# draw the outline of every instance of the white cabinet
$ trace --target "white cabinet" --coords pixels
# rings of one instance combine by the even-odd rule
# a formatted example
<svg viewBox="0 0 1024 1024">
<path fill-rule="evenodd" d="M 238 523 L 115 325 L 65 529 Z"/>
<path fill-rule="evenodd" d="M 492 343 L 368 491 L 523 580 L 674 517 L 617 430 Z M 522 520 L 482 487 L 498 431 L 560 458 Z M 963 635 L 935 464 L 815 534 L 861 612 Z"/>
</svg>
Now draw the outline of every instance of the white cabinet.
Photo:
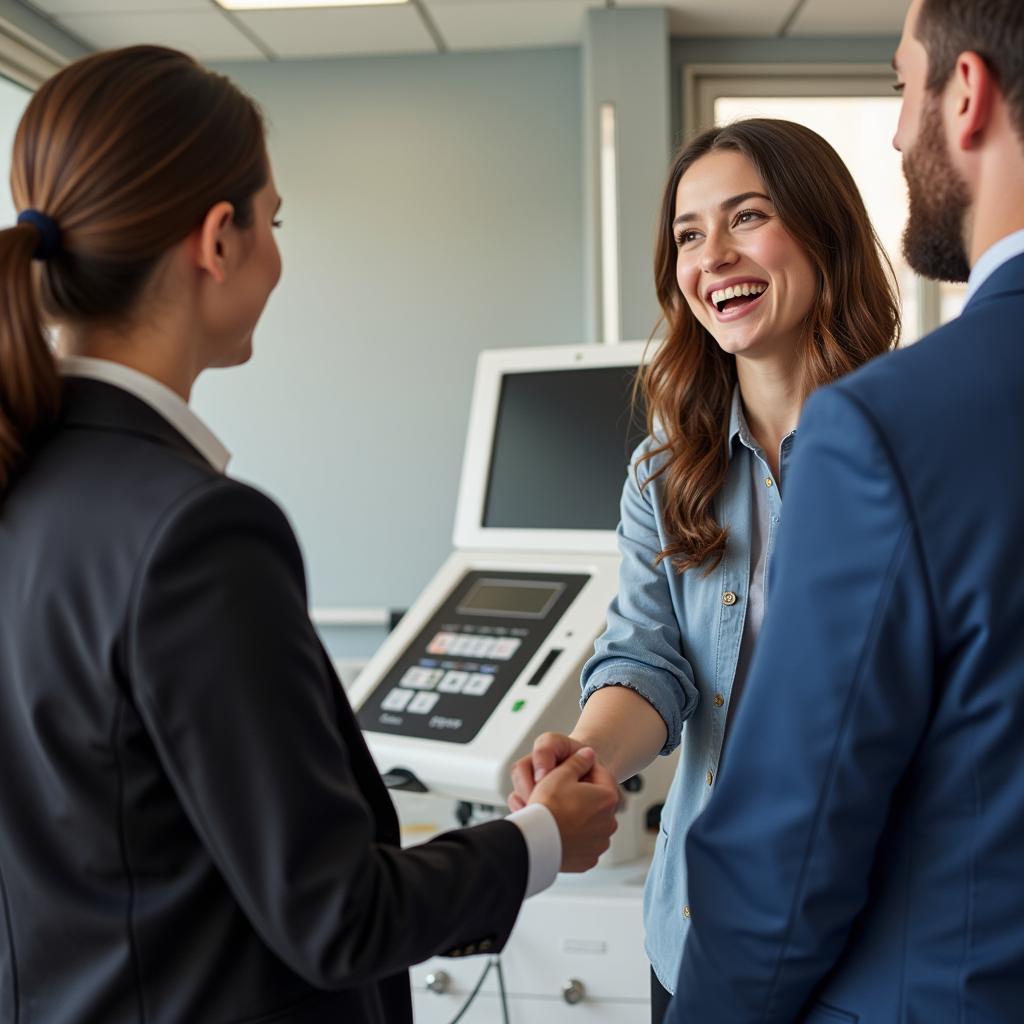
<svg viewBox="0 0 1024 1024">
<path fill-rule="evenodd" d="M 511 1024 L 646 1024 L 649 1020 L 649 964 L 644 953 L 641 914 L 642 887 L 647 861 L 633 865 L 596 871 L 587 876 L 562 876 L 551 889 L 526 902 L 501 959 Z M 465 1002 L 488 962 L 487 956 L 454 959 L 434 958 L 411 969 L 416 1024 L 450 1024 Z M 503 1024 L 496 969 L 491 969 L 478 996 L 459 1024 Z M 426 987 L 427 976 L 445 971 L 450 980 L 448 990 L 438 995 Z M 565 1001 L 562 989 L 572 980 L 582 983 L 583 999 L 574 1005 Z"/>
</svg>

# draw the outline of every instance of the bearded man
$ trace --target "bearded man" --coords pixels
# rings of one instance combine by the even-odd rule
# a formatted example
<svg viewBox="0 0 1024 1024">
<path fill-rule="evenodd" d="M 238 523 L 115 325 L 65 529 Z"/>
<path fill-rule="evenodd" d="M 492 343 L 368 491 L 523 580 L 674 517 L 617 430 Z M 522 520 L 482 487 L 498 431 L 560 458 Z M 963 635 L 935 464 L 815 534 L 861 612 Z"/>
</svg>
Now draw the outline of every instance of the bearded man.
<svg viewBox="0 0 1024 1024">
<path fill-rule="evenodd" d="M 904 243 L 909 264 L 927 276 L 970 283 L 963 315 L 912 347 L 879 359 L 808 401 L 790 474 L 769 612 L 714 795 L 687 837 L 690 931 L 667 1024 L 982 1024 L 1024 1020 L 1024 608 L 1021 549 L 1024 523 L 1024 285 L 1024 3 L 1020 0 L 912 0 L 894 63 L 904 100 L 894 144 L 903 154 L 911 207 Z"/>
</svg>

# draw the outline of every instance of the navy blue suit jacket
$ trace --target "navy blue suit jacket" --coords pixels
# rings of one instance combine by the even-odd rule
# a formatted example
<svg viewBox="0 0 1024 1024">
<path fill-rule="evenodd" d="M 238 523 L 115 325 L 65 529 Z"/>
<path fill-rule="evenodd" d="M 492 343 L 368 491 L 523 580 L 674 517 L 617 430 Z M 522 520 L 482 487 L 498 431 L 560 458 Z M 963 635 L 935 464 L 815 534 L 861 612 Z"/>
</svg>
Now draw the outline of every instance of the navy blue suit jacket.
<svg viewBox="0 0 1024 1024">
<path fill-rule="evenodd" d="M 788 486 L 769 611 L 747 689 L 708 808 L 689 833 L 687 853 L 692 926 L 668 1023 L 855 1022 L 862 1024 L 971 1024 L 1024 1021 L 1024 455 L 1024 256 L 1007 262 L 987 280 L 960 317 L 914 347 L 881 359 L 812 397 L 806 406 Z"/>
</svg>

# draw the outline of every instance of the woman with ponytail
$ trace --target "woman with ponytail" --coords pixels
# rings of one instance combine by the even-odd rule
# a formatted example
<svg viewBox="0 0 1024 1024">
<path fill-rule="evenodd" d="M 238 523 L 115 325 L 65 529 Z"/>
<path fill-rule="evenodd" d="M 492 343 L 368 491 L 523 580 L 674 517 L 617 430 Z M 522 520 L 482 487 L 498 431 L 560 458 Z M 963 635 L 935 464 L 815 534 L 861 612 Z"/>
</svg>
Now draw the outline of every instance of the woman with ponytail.
<svg viewBox="0 0 1024 1024">
<path fill-rule="evenodd" d="M 520 806 L 550 769 L 585 743 L 620 781 L 640 771 L 658 755 L 683 747 L 675 778 L 661 815 L 660 833 L 645 893 L 646 947 L 652 966 L 652 1022 L 660 1024 L 674 986 L 690 919 L 683 844 L 689 827 L 713 792 L 731 719 L 736 713 L 765 607 L 773 546 L 782 513 L 782 494 L 801 408 L 809 393 L 892 348 L 901 325 L 892 274 L 849 171 L 824 139 L 797 123 L 753 118 L 700 134 L 680 150 L 672 165 L 661 204 L 655 258 L 655 279 L 667 335 L 641 379 L 650 435 L 635 454 L 623 492 L 619 533 L 622 562 L 619 593 L 609 610 L 608 624 L 582 674 L 584 711 L 572 735 L 544 734 L 515 768 L 512 806 Z"/>
<path fill-rule="evenodd" d="M 0 782 L 0 1019 L 35 1024 L 241 1024 L 245 1022 L 412 1024 L 407 967 L 433 954 L 497 950 L 507 938 L 523 897 L 546 887 L 560 867 L 580 871 L 594 864 L 614 828 L 615 786 L 586 750 L 550 779 L 524 814 L 400 849 L 397 818 L 331 665 L 309 621 L 302 556 L 288 522 L 272 500 L 224 475 L 229 454 L 187 405 L 194 381 L 204 369 L 247 361 L 256 323 L 282 269 L 273 233 L 279 204 L 257 106 L 228 81 L 171 49 L 138 47 L 93 55 L 62 70 L 34 94 L 16 135 L 11 176 L 19 223 L 0 234 Z"/>
</svg>

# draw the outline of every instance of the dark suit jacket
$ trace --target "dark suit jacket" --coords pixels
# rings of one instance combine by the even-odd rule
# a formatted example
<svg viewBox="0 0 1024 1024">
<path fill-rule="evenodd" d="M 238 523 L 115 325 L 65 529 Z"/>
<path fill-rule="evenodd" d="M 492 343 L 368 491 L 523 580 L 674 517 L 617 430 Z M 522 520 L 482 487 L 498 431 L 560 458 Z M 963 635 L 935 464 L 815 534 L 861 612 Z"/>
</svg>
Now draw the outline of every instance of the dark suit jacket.
<svg viewBox="0 0 1024 1024">
<path fill-rule="evenodd" d="M 882 359 L 810 399 L 799 430 L 773 569 L 774 585 L 751 677 L 707 811 L 691 829 L 687 848 L 692 924 L 669 1022 L 700 1024 L 806 1021 L 816 1024 L 1004 1024 L 1024 1020 L 1024 386 L 1024 256 L 998 268 L 957 319 L 917 345 Z"/>
<path fill-rule="evenodd" d="M 438 952 L 502 946 L 513 924 L 526 885 L 527 852 L 519 829 L 505 821 L 453 833 L 401 852 L 396 816 L 328 659 L 309 622 L 301 554 L 283 513 L 265 495 L 216 473 L 161 416 L 136 398 L 104 383 L 70 380 L 61 421 L 0 508 L 0 1019 L 21 1024 L 296 1022 L 307 1024 L 403 1024 L 412 1020 L 407 967 Z"/>
</svg>

